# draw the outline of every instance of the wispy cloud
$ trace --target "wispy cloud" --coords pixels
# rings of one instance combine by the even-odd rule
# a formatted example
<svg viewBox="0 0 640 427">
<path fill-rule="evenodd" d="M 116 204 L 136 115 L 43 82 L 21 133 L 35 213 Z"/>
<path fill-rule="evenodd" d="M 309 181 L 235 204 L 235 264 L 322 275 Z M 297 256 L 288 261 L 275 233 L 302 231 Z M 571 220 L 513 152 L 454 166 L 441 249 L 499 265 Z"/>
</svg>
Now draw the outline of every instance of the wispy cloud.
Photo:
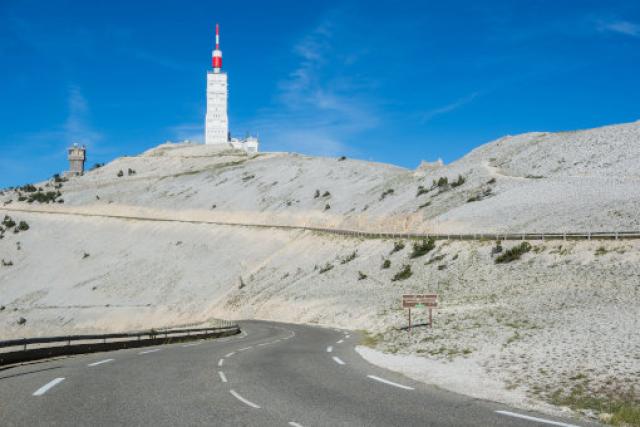
<svg viewBox="0 0 640 427">
<path fill-rule="evenodd" d="M 169 127 L 167 131 L 170 136 L 170 139 L 174 142 L 178 142 L 189 141 L 195 143 L 204 143 L 204 118 L 202 123 L 185 123 Z"/>
<path fill-rule="evenodd" d="M 635 23 L 623 20 L 619 20 L 615 21 L 606 21 L 608 22 L 601 21 L 598 23 L 598 27 L 599 31 L 604 32 L 611 32 L 634 37 L 640 37 L 640 25 Z"/>
<path fill-rule="evenodd" d="M 466 96 L 460 98 L 448 104 L 428 111 L 423 113 L 422 114 L 420 119 L 421 123 L 425 123 L 431 120 L 437 116 L 449 113 L 454 111 L 470 103 L 479 96 L 480 96 L 481 92 L 476 91 Z"/>
<path fill-rule="evenodd" d="M 87 101 L 78 86 L 70 86 L 67 102 L 69 112 L 63 128 L 66 141 L 77 143 L 89 146 L 93 146 L 103 138 L 102 134 L 91 127 L 88 119 L 89 109 Z"/>
<path fill-rule="evenodd" d="M 292 52 L 298 59 L 296 64 L 284 79 L 277 83 L 278 91 L 272 106 L 261 111 L 258 119 L 250 124 L 252 129 L 258 129 L 262 136 L 266 136 L 273 149 L 292 151 L 301 151 L 307 154 L 322 155 L 336 155 L 342 153 L 353 153 L 356 149 L 351 143 L 358 135 L 375 127 L 380 120 L 376 111 L 367 95 L 367 87 L 371 82 L 354 80 L 344 68 L 358 60 L 358 52 L 340 52 L 350 48 L 340 44 L 340 38 L 336 35 L 343 30 L 342 17 L 339 11 L 334 11 L 300 39 L 292 48 Z M 336 60 L 344 57 L 344 61 Z"/>
</svg>

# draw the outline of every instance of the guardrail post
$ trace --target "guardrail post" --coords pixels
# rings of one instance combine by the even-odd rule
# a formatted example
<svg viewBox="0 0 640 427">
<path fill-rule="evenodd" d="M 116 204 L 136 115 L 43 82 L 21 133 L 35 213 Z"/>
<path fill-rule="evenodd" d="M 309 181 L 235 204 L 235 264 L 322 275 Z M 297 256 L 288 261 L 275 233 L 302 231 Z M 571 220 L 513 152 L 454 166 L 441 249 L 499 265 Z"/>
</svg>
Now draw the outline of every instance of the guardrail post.
<svg viewBox="0 0 640 427">
<path fill-rule="evenodd" d="M 27 347 L 27 339 L 25 338 L 23 338 L 24 344 L 23 350 L 26 351 Z"/>
<path fill-rule="evenodd" d="M 588 240 L 591 240 L 591 232 L 589 232 L 588 235 Z"/>
<path fill-rule="evenodd" d="M 618 232 L 615 232 L 615 240 L 618 240 Z"/>
</svg>

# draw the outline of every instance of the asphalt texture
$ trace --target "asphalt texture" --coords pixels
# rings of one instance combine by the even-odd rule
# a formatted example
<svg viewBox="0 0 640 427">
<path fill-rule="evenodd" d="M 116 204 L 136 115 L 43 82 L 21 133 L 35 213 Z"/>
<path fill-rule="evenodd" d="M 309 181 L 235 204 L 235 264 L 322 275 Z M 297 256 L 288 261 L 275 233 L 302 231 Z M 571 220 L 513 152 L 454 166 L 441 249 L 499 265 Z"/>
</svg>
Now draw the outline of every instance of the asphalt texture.
<svg viewBox="0 0 640 427">
<path fill-rule="evenodd" d="M 240 323 L 242 334 L 232 337 L 60 358 L 0 370 L 0 426 L 11 426 L 295 426 L 509 426 L 588 425 L 574 420 L 558 419 L 444 391 L 367 363 L 354 350 L 360 338 L 354 333 L 310 326 L 249 321 Z M 541 420 L 520 418 L 516 416 L 534 417 Z"/>
</svg>

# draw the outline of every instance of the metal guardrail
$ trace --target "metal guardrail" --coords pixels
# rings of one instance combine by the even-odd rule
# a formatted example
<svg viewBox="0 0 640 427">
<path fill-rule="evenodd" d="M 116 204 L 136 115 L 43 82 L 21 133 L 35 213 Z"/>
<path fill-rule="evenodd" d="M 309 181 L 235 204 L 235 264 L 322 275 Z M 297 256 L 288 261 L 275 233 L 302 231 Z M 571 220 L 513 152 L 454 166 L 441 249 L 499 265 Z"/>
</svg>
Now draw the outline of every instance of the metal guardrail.
<svg viewBox="0 0 640 427">
<path fill-rule="evenodd" d="M 294 225 L 246 223 L 205 220 L 195 220 L 168 218 L 141 217 L 121 215 L 80 212 L 70 212 L 24 209 L 4 206 L 0 208 L 2 210 L 35 213 L 84 216 L 89 217 L 100 217 L 117 219 L 150 221 L 157 222 L 177 222 L 195 224 L 210 224 L 215 225 L 260 228 L 273 228 L 277 229 L 310 231 L 329 234 L 369 238 L 396 239 L 421 239 L 432 238 L 436 240 L 460 240 L 464 241 L 483 240 L 621 240 L 640 239 L 640 231 L 566 232 L 535 232 L 513 233 L 432 233 L 390 232 L 377 232 L 356 230 Z"/>
<path fill-rule="evenodd" d="M 158 330 L 149 330 L 119 333 L 58 336 L 14 339 L 0 341 L 0 349 L 7 349 L 7 351 L 0 351 L 0 365 L 44 358 L 61 355 L 87 353 L 133 347 L 137 347 L 183 341 L 202 338 L 233 335 L 240 332 L 239 325 L 230 323 L 226 326 L 197 328 L 185 328 Z M 38 344 L 57 344 L 42 347 Z"/>
</svg>

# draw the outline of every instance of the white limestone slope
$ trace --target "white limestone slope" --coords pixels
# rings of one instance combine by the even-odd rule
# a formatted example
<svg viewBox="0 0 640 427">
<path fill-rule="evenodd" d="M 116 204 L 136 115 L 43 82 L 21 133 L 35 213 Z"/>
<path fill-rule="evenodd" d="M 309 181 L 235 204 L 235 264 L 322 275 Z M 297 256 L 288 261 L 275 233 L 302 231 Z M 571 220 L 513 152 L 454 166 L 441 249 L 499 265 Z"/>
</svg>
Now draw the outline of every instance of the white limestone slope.
<svg viewBox="0 0 640 427">
<path fill-rule="evenodd" d="M 536 133 L 504 138 L 482 146 L 450 165 L 426 164 L 415 170 L 351 159 L 319 158 L 287 153 L 250 154 L 214 146 L 162 145 L 137 156 L 121 158 L 62 185 L 63 203 L 42 205 L 19 202 L 16 190 L 0 193 L 0 215 L 26 221 L 31 229 L 15 234 L 10 228 L 0 240 L 0 258 L 13 264 L 0 267 L 0 338 L 145 328 L 197 322 L 212 318 L 257 318 L 322 324 L 382 332 L 380 348 L 389 352 L 424 355 L 435 361 L 455 358 L 525 395 L 535 390 L 554 391 L 586 371 L 594 386 L 637 384 L 639 343 L 636 337 L 638 313 L 638 249 L 637 242 L 541 242 L 521 260 L 509 265 L 493 264 L 490 242 L 439 242 L 435 251 L 421 258 L 409 258 L 410 246 L 391 255 L 392 241 L 346 238 L 301 231 L 189 223 L 196 220 L 259 224 L 309 225 L 391 231 L 482 232 L 622 231 L 639 229 L 640 195 L 640 122 L 585 131 L 554 134 Z M 439 292 L 443 305 L 436 318 L 436 334 L 421 330 L 410 339 L 394 329 L 405 324 L 398 300 L 402 292 Z M 430 187 L 442 176 L 454 182 L 460 174 L 466 180 L 461 186 Z M 404 281 L 391 281 L 404 265 L 410 265 L 414 275 Z M 392 261 L 390 269 L 382 269 L 384 259 Z M 419 185 L 430 190 L 417 196 Z M 52 181 L 38 184 L 51 190 Z M 616 379 L 637 378 L 629 384 Z"/>
</svg>

